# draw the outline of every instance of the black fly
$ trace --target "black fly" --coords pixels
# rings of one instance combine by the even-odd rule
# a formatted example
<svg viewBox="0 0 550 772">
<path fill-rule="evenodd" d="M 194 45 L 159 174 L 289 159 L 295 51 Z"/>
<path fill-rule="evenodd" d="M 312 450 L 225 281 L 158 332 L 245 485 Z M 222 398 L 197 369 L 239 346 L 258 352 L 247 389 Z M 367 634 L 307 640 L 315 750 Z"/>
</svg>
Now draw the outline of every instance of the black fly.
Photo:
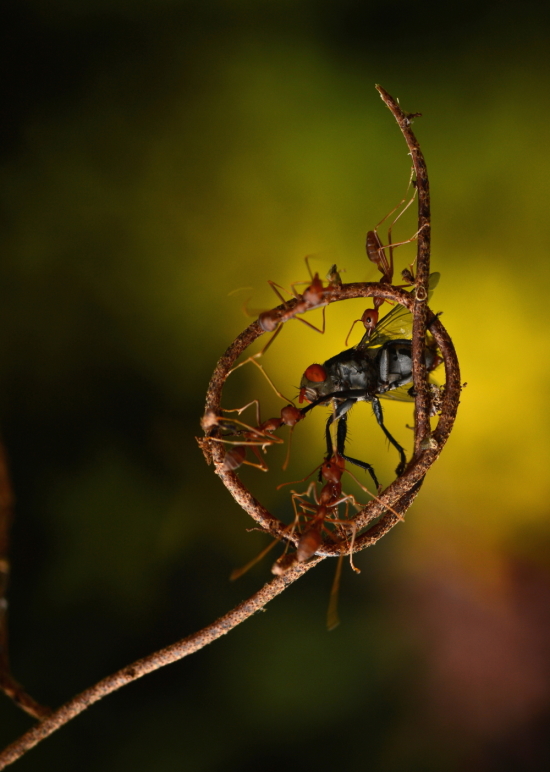
<svg viewBox="0 0 550 772">
<path fill-rule="evenodd" d="M 312 364 L 306 370 L 300 383 L 300 402 L 310 402 L 301 411 L 303 416 L 318 405 L 332 403 L 334 409 L 326 424 L 327 459 L 333 455 L 333 446 L 330 428 L 334 421 L 338 421 L 337 432 L 337 452 L 345 459 L 368 471 L 376 486 L 380 487 L 373 468 L 370 464 L 348 456 L 344 453 L 347 431 L 347 414 L 351 407 L 360 401 L 370 402 L 377 421 L 389 441 L 398 451 L 400 459 L 396 472 L 398 476 L 403 473 L 406 463 L 405 451 L 390 433 L 384 424 L 380 397 L 401 401 L 414 401 L 412 382 L 412 342 L 406 335 L 410 336 L 412 327 L 412 315 L 405 307 L 398 305 L 379 321 L 373 329 L 368 329 L 359 344 L 336 355 L 322 364 Z M 426 367 L 430 373 L 441 361 L 434 346 L 427 342 L 425 350 Z"/>
</svg>

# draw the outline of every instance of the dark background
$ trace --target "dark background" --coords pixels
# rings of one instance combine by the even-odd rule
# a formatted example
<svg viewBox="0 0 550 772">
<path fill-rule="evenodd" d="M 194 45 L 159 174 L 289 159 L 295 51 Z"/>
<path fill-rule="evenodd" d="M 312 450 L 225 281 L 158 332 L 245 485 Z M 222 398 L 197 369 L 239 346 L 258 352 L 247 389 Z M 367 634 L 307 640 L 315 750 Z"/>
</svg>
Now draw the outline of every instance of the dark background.
<svg viewBox="0 0 550 772">
<path fill-rule="evenodd" d="M 353 770 L 540 770 L 548 764 L 550 600 L 548 501 L 548 349 L 549 11 L 537 3 L 488 2 L 395 2 L 104 0 L 21 0 L 3 3 L 0 20 L 1 94 L 0 422 L 18 500 L 13 534 L 10 632 L 13 673 L 36 698 L 55 707 L 103 676 L 209 623 L 270 580 L 268 558 L 234 584 L 227 577 L 265 544 L 204 462 L 196 443 L 206 386 L 217 359 L 247 321 L 240 308 L 247 298 L 253 312 L 277 303 L 265 280 L 285 285 L 307 278 L 304 254 L 321 273 L 337 261 L 345 281 L 377 279 L 364 256 L 364 235 L 404 197 L 410 168 L 403 139 L 372 86 L 379 82 L 410 111 L 424 113 L 414 126 L 428 160 L 433 196 L 433 268 L 443 274 L 432 303 L 454 337 L 467 383 L 455 432 L 407 519 L 376 547 L 358 556 L 359 578 L 345 567 L 340 603 L 341 627 L 327 634 L 324 619 L 334 565 L 328 560 L 230 635 L 190 658 L 139 681 L 95 706 L 18 762 L 18 770 L 236 770 L 322 768 Z M 305 366 L 340 351 L 350 323 L 363 309 L 350 303 L 329 310 L 324 338 L 291 321 L 263 361 L 281 390 L 294 394 Z M 319 462 L 323 414 L 296 430 L 293 466 L 285 477 L 274 452 L 269 473 L 243 472 L 261 500 L 289 519 L 289 489 L 275 496 L 275 483 L 304 476 Z M 387 485 L 396 462 L 366 406 L 358 406 L 350 422 L 355 454 L 372 461 Z M 228 408 L 260 397 L 266 418 L 282 406 L 251 368 L 244 368 L 227 387 Z M 0 697 L 0 740 L 6 745 L 32 724 L 31 720 Z M 405 440 L 410 407 L 388 405 L 388 427 Z M 414 213 L 395 226 L 400 240 L 415 232 Z M 412 260 L 415 247 L 395 251 L 399 270 Z"/>
</svg>

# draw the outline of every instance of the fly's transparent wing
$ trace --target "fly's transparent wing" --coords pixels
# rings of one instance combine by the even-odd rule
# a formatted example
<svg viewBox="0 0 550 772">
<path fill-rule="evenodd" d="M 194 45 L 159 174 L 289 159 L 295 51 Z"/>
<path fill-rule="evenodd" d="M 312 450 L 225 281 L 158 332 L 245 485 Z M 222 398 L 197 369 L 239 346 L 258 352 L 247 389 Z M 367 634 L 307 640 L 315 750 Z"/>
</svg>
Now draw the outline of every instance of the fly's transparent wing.
<svg viewBox="0 0 550 772">
<path fill-rule="evenodd" d="M 428 303 L 431 298 L 436 287 L 438 286 L 441 276 L 440 272 L 432 272 L 429 276 L 429 286 Z"/>
<path fill-rule="evenodd" d="M 378 395 L 380 398 L 392 400 L 402 402 L 414 402 L 414 397 L 409 392 L 412 388 L 412 382 L 401 386 L 395 389 L 388 391 Z"/>
<path fill-rule="evenodd" d="M 412 314 L 404 306 L 396 305 L 389 313 L 380 320 L 369 337 L 367 332 L 356 347 L 358 349 L 376 347 L 380 346 L 390 340 L 402 338 L 410 338 L 412 334 Z"/>
<path fill-rule="evenodd" d="M 414 402 L 415 397 L 409 393 L 413 388 L 413 384 L 412 381 L 399 387 L 393 390 L 388 391 L 378 395 L 380 398 L 403 402 Z M 429 379 L 429 384 L 430 384 L 440 387 L 436 380 L 431 377 Z"/>
<path fill-rule="evenodd" d="M 412 337 L 412 315 L 404 306 L 396 305 L 387 315 L 380 320 L 370 335 L 367 331 L 356 347 L 357 349 L 366 348 L 374 348 L 380 346 L 389 341 L 400 338 L 408 338 Z M 432 272 L 429 278 L 429 299 L 431 298 L 434 290 L 437 286 L 441 276 L 439 272 Z"/>
</svg>

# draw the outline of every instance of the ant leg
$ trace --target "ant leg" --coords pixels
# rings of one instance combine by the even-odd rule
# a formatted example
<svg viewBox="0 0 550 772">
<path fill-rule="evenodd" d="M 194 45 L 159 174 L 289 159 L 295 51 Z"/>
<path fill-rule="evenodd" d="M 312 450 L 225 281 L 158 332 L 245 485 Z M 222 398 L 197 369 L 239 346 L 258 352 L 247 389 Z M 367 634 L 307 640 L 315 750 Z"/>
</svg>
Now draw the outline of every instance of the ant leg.
<svg viewBox="0 0 550 772">
<path fill-rule="evenodd" d="M 287 449 L 285 460 L 282 466 L 282 470 L 285 471 L 288 467 L 289 462 L 290 458 L 292 438 L 295 425 L 292 425 L 289 430 L 288 442 Z"/>
<path fill-rule="evenodd" d="M 344 444 L 347 431 L 347 411 L 354 405 L 356 400 L 351 399 L 340 405 L 339 405 L 329 417 L 326 424 L 325 431 L 325 437 L 327 450 L 326 461 L 328 461 L 332 458 L 334 450 L 330 428 L 334 421 L 338 420 L 337 435 L 337 452 L 345 458 L 341 449 L 341 443 L 339 439 L 342 425 L 343 425 L 344 438 L 343 440 Z M 320 469 L 318 479 L 322 482 L 322 469 Z M 357 462 L 360 466 L 362 462 Z"/>
<path fill-rule="evenodd" d="M 229 579 L 233 581 L 239 578 L 247 572 L 251 568 L 262 559 L 267 554 L 279 543 L 280 539 L 275 539 L 265 548 L 263 550 L 244 566 L 238 569 L 234 569 L 231 573 Z"/>
<path fill-rule="evenodd" d="M 275 538 L 272 542 L 250 561 L 241 568 L 235 569 L 231 572 L 229 579 L 233 581 L 239 578 L 247 572 L 252 567 L 257 563 L 277 545 L 281 542 L 281 538 Z M 296 526 L 296 522 L 285 527 L 284 531 L 282 533 L 288 532 L 292 535 Z M 285 555 L 288 548 L 288 541 L 285 550 Z"/>
<path fill-rule="evenodd" d="M 320 464 L 307 475 L 303 478 L 299 480 L 286 482 L 282 483 L 277 486 L 276 485 L 276 490 L 279 490 L 291 484 L 295 484 L 299 483 L 304 482 L 318 469 L 323 465 L 321 464 Z"/>
<path fill-rule="evenodd" d="M 288 403 L 293 404 L 293 400 L 289 399 L 282 394 L 276 387 L 260 363 L 255 360 L 258 355 L 253 355 L 242 362 L 235 367 L 230 370 L 227 377 L 233 373 L 238 369 L 249 362 L 255 365 L 262 373 L 278 397 L 280 397 L 284 401 Z"/>
<path fill-rule="evenodd" d="M 381 503 L 379 497 L 373 494 L 364 486 L 360 482 L 357 478 L 349 469 L 345 469 L 345 471 L 355 482 L 362 490 L 374 500 Z M 384 506 L 402 522 L 406 521 L 403 516 L 403 515 L 388 505 L 386 503 Z M 363 508 L 364 505 L 358 502 L 352 496 L 350 500 L 352 504 L 356 509 L 358 511 Z M 380 492 L 380 485 L 378 488 L 378 492 Z M 409 427 L 413 429 L 415 427 Z"/>
<path fill-rule="evenodd" d="M 331 458 L 333 454 L 333 445 L 331 433 L 330 428 L 335 419 L 334 413 L 329 416 L 326 424 L 325 431 L 325 436 L 327 451 L 327 460 Z"/>
<path fill-rule="evenodd" d="M 282 324 L 279 324 L 275 330 L 274 334 L 270 338 L 267 343 L 262 349 L 262 350 L 253 356 L 254 360 L 264 355 L 281 331 L 283 326 Z"/>
<path fill-rule="evenodd" d="M 260 405 L 259 400 L 255 399 L 240 408 L 228 409 L 222 408 L 223 412 L 235 412 L 240 416 L 249 406 L 256 405 L 256 422 L 258 427 L 261 423 L 260 412 Z"/>
<path fill-rule="evenodd" d="M 373 467 L 367 463 L 345 455 L 345 443 L 347 435 L 347 414 L 345 414 L 340 418 L 337 430 L 337 451 L 344 459 L 368 472 L 369 472 L 378 492 L 380 489 L 380 485 L 378 481 Z"/>
<path fill-rule="evenodd" d="M 379 399 L 376 397 L 372 397 L 372 403 L 373 411 L 377 421 L 390 443 L 396 448 L 400 456 L 400 462 L 396 470 L 397 476 L 400 476 L 404 471 L 406 464 L 406 456 L 403 448 L 393 437 L 384 425 L 382 408 Z"/>
<path fill-rule="evenodd" d="M 325 333 L 326 320 L 325 315 L 326 310 L 326 306 L 323 306 L 322 311 L 322 327 L 320 328 L 316 326 L 304 319 L 297 316 L 293 317 L 298 321 L 302 322 L 315 331 L 319 332 L 321 334 Z"/>
<path fill-rule="evenodd" d="M 290 292 L 280 285 L 273 281 L 268 279 L 268 283 L 274 292 L 284 305 L 287 305 L 287 302 L 279 291 L 279 289 L 283 290 L 289 294 L 295 297 L 295 293 Z"/>
</svg>

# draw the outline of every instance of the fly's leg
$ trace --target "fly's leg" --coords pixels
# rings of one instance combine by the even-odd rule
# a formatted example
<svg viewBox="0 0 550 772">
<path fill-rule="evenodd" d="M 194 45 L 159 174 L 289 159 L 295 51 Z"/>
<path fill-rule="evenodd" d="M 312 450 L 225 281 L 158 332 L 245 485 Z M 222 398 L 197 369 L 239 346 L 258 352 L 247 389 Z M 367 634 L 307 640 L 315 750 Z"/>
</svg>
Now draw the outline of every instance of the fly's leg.
<svg viewBox="0 0 550 772">
<path fill-rule="evenodd" d="M 331 433 L 330 428 L 335 419 L 335 415 L 334 413 L 329 416 L 326 424 L 325 431 L 325 435 L 327 451 L 326 459 L 328 460 L 332 457 L 333 453 L 333 445 Z"/>
<path fill-rule="evenodd" d="M 347 423 L 347 413 L 340 418 L 337 429 L 337 451 L 344 459 L 366 471 L 368 471 L 378 491 L 380 491 L 381 487 L 378 481 L 373 467 L 366 462 L 347 456 L 344 451 L 348 428 Z"/>
<path fill-rule="evenodd" d="M 400 456 L 400 462 L 396 470 L 397 476 L 400 476 L 404 471 L 406 464 L 406 456 L 403 448 L 390 433 L 384 425 L 382 408 L 379 399 L 376 397 L 372 397 L 372 403 L 373 411 L 377 421 L 390 443 L 396 448 Z"/>
</svg>

